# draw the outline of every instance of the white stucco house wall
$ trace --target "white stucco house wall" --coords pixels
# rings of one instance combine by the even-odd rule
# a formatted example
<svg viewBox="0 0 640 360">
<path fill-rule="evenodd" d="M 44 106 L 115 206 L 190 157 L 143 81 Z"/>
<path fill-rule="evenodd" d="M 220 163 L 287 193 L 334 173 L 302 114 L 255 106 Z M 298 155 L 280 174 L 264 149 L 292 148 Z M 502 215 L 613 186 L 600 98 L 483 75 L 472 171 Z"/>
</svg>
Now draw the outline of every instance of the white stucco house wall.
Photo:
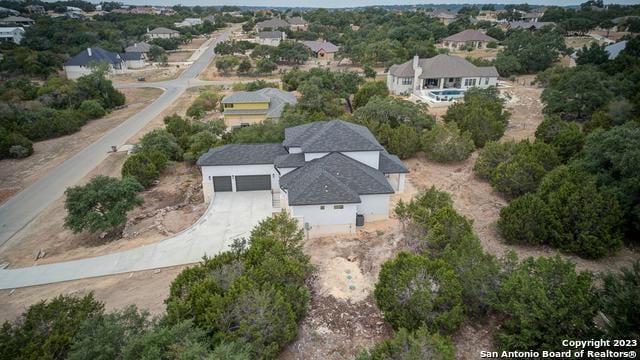
<svg viewBox="0 0 640 360">
<path fill-rule="evenodd" d="M 467 89 L 475 87 L 484 88 L 497 85 L 499 75 L 495 66 L 482 67 L 476 66 L 465 59 L 456 56 L 441 54 L 431 58 L 421 59 L 417 56 L 403 64 L 391 65 L 387 77 L 387 86 L 390 92 L 396 95 L 415 96 L 420 100 L 434 103 L 443 102 L 449 102 L 462 97 Z"/>
<path fill-rule="evenodd" d="M 98 47 L 92 47 L 84 50 L 65 62 L 64 67 L 65 74 L 68 79 L 76 79 L 82 76 L 88 75 L 93 72 L 93 67 L 97 64 L 108 64 L 108 74 L 114 74 L 126 72 L 127 68 L 126 62 L 119 53 L 114 53 Z"/>
<path fill-rule="evenodd" d="M 24 28 L 20 27 L 0 27 L 0 43 L 5 42 L 11 42 L 19 45 L 24 37 L 25 32 Z"/>
<path fill-rule="evenodd" d="M 163 27 L 159 27 L 149 31 L 147 28 L 147 31 L 146 36 L 150 39 L 165 39 L 176 38 L 180 36 L 180 34 L 177 30 L 170 29 Z"/>
<path fill-rule="evenodd" d="M 262 31 L 257 34 L 254 41 L 258 44 L 262 45 L 273 46 L 277 46 L 286 39 L 286 33 L 281 31 Z"/>
<path fill-rule="evenodd" d="M 259 144 L 230 144 L 212 149 L 198 159 L 197 164 L 201 167 L 205 200 L 211 199 L 218 191 L 272 191 L 274 209 L 289 212 L 291 216 L 298 220 L 309 236 L 356 232 L 358 217 L 366 222 L 389 218 L 391 195 L 404 191 L 405 179 L 408 169 L 395 155 L 388 154 L 366 127 L 338 120 L 311 123 L 285 129 L 285 140 L 281 143 Z"/>
</svg>

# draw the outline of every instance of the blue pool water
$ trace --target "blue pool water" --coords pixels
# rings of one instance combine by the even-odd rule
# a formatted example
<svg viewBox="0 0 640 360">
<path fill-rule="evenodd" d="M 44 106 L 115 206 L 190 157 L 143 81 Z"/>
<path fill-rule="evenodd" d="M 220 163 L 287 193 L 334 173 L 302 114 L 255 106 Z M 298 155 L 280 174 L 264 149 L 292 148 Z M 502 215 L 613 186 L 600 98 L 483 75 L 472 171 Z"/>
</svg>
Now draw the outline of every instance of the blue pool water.
<svg viewBox="0 0 640 360">
<path fill-rule="evenodd" d="M 429 92 L 435 96 L 460 96 L 464 95 L 464 91 L 458 90 L 442 90 L 438 91 L 431 91 Z"/>
</svg>

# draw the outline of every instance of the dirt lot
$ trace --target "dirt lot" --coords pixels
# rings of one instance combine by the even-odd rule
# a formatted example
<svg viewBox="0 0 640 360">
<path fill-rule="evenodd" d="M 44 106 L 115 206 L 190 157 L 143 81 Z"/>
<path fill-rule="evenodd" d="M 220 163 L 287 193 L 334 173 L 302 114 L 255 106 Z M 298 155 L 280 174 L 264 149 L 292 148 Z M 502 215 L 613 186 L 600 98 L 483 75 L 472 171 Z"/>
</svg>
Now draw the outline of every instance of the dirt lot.
<svg viewBox="0 0 640 360">
<path fill-rule="evenodd" d="M 155 82 L 169 80 L 177 78 L 188 66 L 180 66 L 170 65 L 162 67 L 160 66 L 148 66 L 142 69 L 134 70 L 124 74 L 117 74 L 111 77 L 113 81 L 119 83 L 125 83 L 138 82 L 138 78 L 144 78 L 146 82 Z"/>
<path fill-rule="evenodd" d="M 185 266 L 180 266 L 158 270 L 153 270 L 96 278 L 73 281 L 55 284 L 10 290 L 0 290 L 0 321 L 13 320 L 23 312 L 31 305 L 39 301 L 52 298 L 59 295 L 83 296 L 92 290 L 97 299 L 104 302 L 107 311 L 122 308 L 133 303 L 142 309 L 146 309 L 153 315 L 159 315 L 165 312 L 164 300 L 168 297 L 170 284 L 173 280 Z"/>
<path fill-rule="evenodd" d="M 589 46 L 592 42 L 599 42 L 593 38 L 589 36 L 573 36 L 571 37 L 565 37 L 565 43 L 567 47 L 575 49 L 580 49 L 585 45 Z"/>
<path fill-rule="evenodd" d="M 169 53 L 168 56 L 168 61 L 169 63 L 174 62 L 185 62 L 193 55 L 194 51 L 184 50 L 182 51 L 178 51 Z"/>
<path fill-rule="evenodd" d="M 501 50 L 497 48 L 495 49 L 485 48 L 487 49 L 475 49 L 471 51 L 462 50 L 464 51 L 457 50 L 449 52 L 451 55 L 455 55 L 464 58 L 468 57 L 485 59 L 488 60 L 496 59 L 497 53 Z"/>
<path fill-rule="evenodd" d="M 5 201 L 19 191 L 34 182 L 43 174 L 54 168 L 77 153 L 89 144 L 93 142 L 153 101 L 163 92 L 158 89 L 125 89 L 121 91 L 127 96 L 127 107 L 112 112 L 103 118 L 91 121 L 84 126 L 80 131 L 73 134 L 53 139 L 38 142 L 34 144 L 34 154 L 24 159 L 5 159 L 0 161 L 0 203 Z"/>
</svg>

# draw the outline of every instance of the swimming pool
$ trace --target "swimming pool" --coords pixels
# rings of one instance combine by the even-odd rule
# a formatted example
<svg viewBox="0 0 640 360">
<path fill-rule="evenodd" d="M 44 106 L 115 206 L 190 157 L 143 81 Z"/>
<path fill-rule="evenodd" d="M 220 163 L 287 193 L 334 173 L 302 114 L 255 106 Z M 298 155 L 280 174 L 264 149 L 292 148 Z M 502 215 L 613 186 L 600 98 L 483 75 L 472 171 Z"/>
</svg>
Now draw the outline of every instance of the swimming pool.
<svg viewBox="0 0 640 360">
<path fill-rule="evenodd" d="M 427 93 L 430 98 L 431 98 L 436 101 L 451 101 L 454 99 L 459 98 L 464 96 L 464 91 L 462 90 L 431 90 Z"/>
</svg>

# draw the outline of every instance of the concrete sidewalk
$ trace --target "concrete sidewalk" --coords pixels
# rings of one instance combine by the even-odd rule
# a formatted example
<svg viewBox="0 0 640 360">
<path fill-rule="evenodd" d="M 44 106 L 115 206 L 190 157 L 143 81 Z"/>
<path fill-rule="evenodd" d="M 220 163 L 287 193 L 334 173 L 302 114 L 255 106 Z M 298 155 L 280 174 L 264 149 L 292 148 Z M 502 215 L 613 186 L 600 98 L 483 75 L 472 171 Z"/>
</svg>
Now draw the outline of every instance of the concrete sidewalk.
<svg viewBox="0 0 640 360">
<path fill-rule="evenodd" d="M 251 191 L 249 192 L 228 192 L 216 193 L 214 199 L 204 215 L 191 227 L 175 235 L 160 242 L 117 253 L 97 257 L 23 268 L 0 270 L 0 289 L 8 289 L 95 277 L 195 263 L 201 260 L 204 255 L 212 256 L 228 249 L 235 238 L 248 237 L 251 230 L 260 221 L 271 215 L 271 193 L 267 191 Z"/>
</svg>

